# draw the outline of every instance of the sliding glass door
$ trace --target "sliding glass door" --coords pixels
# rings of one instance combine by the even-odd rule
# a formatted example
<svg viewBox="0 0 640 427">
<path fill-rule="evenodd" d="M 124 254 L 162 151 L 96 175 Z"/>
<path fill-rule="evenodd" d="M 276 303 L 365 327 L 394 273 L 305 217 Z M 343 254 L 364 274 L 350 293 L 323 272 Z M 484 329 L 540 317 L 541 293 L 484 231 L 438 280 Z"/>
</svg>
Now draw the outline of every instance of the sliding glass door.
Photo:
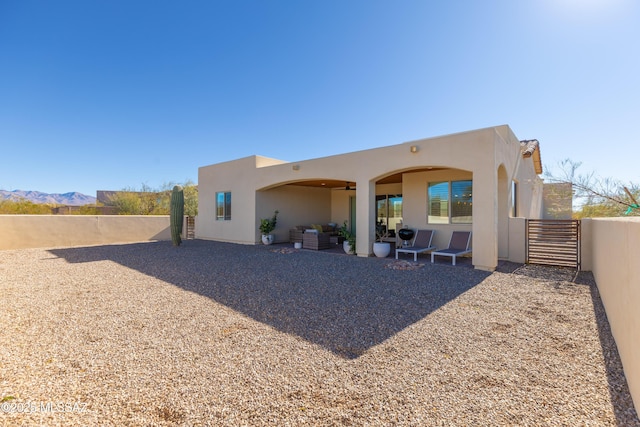
<svg viewBox="0 0 640 427">
<path fill-rule="evenodd" d="M 396 225 L 402 222 L 402 194 L 396 194 L 392 195 L 376 195 L 376 221 L 377 223 L 376 230 L 383 233 L 388 232 L 390 237 L 395 237 Z"/>
</svg>

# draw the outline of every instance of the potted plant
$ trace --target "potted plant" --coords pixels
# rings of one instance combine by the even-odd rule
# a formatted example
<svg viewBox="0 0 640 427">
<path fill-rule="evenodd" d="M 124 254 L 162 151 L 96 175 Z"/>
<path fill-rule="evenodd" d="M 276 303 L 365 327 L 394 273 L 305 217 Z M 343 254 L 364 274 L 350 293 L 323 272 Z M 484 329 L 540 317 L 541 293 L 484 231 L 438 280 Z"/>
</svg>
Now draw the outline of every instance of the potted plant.
<svg viewBox="0 0 640 427">
<path fill-rule="evenodd" d="M 276 228 L 277 220 L 277 216 L 279 211 L 275 209 L 274 214 L 271 218 L 265 219 L 261 219 L 259 229 L 262 235 L 262 240 L 263 244 L 268 245 L 272 244 L 274 240 L 274 236 L 270 233 Z"/>
<path fill-rule="evenodd" d="M 343 244 L 343 248 L 346 253 L 350 253 L 355 254 L 356 248 L 356 240 L 355 235 L 349 230 L 346 219 L 342 226 L 338 230 L 338 234 L 344 238 Z"/>
<path fill-rule="evenodd" d="M 373 250 L 374 254 L 378 257 L 387 257 L 391 250 L 390 243 L 383 240 L 388 237 L 388 233 L 385 228 L 383 224 L 376 224 L 376 241 L 373 245 Z"/>
</svg>

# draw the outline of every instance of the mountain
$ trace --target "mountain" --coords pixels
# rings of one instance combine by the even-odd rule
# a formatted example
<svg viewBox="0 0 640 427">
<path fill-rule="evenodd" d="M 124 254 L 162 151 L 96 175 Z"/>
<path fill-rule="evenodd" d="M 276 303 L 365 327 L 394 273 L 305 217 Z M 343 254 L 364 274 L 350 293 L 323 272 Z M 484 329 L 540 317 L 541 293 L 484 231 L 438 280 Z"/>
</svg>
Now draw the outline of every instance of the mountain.
<svg viewBox="0 0 640 427">
<path fill-rule="evenodd" d="M 0 200 L 10 200 L 17 201 L 25 199 L 34 203 L 45 204 L 53 204 L 73 206 L 78 206 L 96 203 L 96 198 L 76 192 L 70 192 L 62 194 L 57 193 L 53 194 L 45 193 L 37 191 L 30 191 L 16 190 L 10 191 L 4 190 L 0 190 Z"/>
</svg>

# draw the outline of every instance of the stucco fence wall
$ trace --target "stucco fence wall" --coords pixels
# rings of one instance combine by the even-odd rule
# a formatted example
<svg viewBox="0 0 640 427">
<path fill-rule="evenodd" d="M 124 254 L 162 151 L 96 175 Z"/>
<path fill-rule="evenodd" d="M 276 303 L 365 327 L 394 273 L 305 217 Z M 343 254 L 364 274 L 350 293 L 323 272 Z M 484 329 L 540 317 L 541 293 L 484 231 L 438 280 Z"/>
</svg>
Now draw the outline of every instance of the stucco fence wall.
<svg viewBox="0 0 640 427">
<path fill-rule="evenodd" d="M 640 411 L 640 256 L 640 218 L 602 218 L 582 220 L 582 269 L 593 272 L 620 356 L 635 407 Z"/>
<path fill-rule="evenodd" d="M 0 215 L 0 250 L 9 249 L 41 248 L 97 245 L 171 239 L 169 216 L 127 216 L 118 216 L 100 215 L 96 216 L 78 215 Z"/>
</svg>

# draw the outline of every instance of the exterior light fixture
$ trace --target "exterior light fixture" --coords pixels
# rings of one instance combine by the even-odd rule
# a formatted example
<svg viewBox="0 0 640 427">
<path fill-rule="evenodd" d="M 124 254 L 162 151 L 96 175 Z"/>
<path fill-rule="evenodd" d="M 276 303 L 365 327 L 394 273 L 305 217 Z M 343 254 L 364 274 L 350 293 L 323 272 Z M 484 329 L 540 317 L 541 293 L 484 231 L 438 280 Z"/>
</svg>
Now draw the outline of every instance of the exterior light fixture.
<svg viewBox="0 0 640 427">
<path fill-rule="evenodd" d="M 418 146 L 414 145 L 413 144 L 410 148 L 410 152 L 413 153 L 417 153 L 418 151 Z"/>
</svg>

